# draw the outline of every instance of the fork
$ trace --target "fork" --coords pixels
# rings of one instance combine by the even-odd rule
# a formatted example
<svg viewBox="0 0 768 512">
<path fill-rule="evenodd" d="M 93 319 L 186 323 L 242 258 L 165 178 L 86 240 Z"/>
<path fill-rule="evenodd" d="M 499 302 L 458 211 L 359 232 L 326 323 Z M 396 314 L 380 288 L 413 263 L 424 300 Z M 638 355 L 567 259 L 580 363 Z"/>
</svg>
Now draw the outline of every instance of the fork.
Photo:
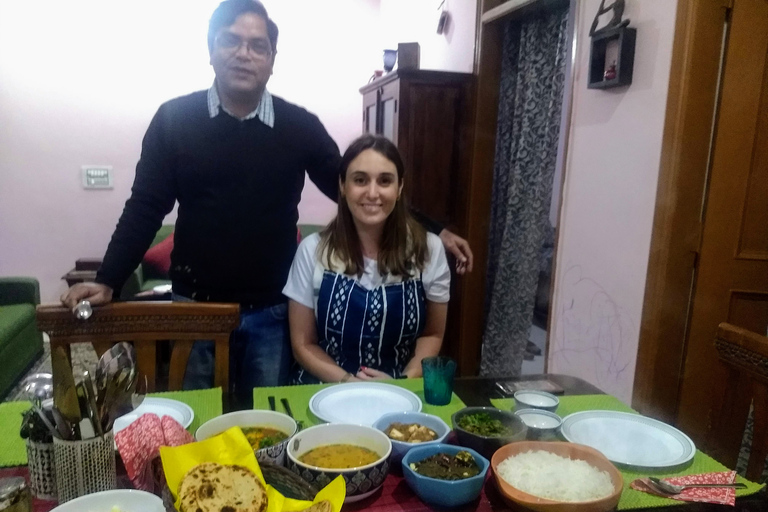
<svg viewBox="0 0 768 512">
<path fill-rule="evenodd" d="M 667 494 L 680 494 L 684 489 L 693 488 L 727 488 L 742 489 L 746 487 L 746 485 L 742 483 L 722 484 L 700 484 L 678 485 L 671 484 L 665 481 L 655 477 L 649 477 L 649 479 L 655 488 Z"/>
</svg>

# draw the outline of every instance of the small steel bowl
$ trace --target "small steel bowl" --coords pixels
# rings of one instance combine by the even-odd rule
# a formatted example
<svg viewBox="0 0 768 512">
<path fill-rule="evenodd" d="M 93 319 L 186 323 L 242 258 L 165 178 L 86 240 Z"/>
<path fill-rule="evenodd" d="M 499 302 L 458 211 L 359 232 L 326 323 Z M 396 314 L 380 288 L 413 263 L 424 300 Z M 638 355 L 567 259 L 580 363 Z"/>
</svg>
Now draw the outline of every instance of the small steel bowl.
<svg viewBox="0 0 768 512">
<path fill-rule="evenodd" d="M 515 405 L 515 410 L 524 409 L 540 409 L 554 413 L 559 405 L 559 400 L 554 394 L 536 390 L 520 390 L 514 393 Z"/>
<path fill-rule="evenodd" d="M 562 424 L 562 420 L 557 414 L 547 411 L 539 409 L 519 409 L 514 414 L 521 418 L 528 428 L 527 440 L 556 440 L 558 431 Z"/>
</svg>

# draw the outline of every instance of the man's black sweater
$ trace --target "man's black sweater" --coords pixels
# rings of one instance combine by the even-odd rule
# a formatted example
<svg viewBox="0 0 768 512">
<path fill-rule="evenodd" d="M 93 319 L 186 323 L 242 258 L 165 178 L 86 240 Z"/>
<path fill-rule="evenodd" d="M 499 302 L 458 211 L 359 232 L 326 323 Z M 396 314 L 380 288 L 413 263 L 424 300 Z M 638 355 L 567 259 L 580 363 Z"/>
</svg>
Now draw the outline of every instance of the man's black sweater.
<svg viewBox="0 0 768 512">
<path fill-rule="evenodd" d="M 154 117 L 145 135 L 132 191 L 111 240 L 96 280 L 117 290 L 138 265 L 167 213 L 179 202 L 170 271 L 174 292 L 197 300 L 231 302 L 263 307 L 283 302 L 282 290 L 296 249 L 297 206 L 300 200 L 305 172 L 326 196 L 337 198 L 339 150 L 317 117 L 303 109 L 273 96 L 275 119 L 272 129 L 257 118 L 241 121 L 223 112 L 213 118 L 209 117 L 206 90 L 164 103 Z"/>
</svg>

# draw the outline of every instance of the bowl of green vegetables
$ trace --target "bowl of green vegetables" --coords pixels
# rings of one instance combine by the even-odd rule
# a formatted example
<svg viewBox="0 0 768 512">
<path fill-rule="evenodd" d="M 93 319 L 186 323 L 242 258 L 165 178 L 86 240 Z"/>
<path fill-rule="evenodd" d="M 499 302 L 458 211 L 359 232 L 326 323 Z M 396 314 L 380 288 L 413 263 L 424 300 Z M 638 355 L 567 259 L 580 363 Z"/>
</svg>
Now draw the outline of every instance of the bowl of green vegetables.
<svg viewBox="0 0 768 512">
<path fill-rule="evenodd" d="M 489 407 L 467 407 L 453 414 L 452 423 L 459 444 L 472 449 L 478 452 L 485 457 L 490 459 L 495 451 L 502 446 L 513 442 L 526 440 L 527 427 L 522 420 L 511 412 Z"/>
</svg>

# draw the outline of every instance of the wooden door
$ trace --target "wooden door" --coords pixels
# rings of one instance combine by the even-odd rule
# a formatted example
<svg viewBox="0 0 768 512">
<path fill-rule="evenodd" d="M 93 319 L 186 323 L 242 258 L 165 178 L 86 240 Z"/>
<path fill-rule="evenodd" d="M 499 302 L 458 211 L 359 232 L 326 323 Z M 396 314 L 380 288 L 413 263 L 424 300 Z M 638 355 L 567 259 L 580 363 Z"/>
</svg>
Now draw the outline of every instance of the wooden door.
<svg viewBox="0 0 768 512">
<path fill-rule="evenodd" d="M 375 134 L 379 133 L 378 126 L 378 91 L 374 90 L 366 93 L 363 96 L 363 133 L 371 134 Z"/>
<path fill-rule="evenodd" d="M 379 112 L 380 118 L 380 129 L 379 133 L 381 134 L 396 144 L 398 143 L 398 110 L 400 81 L 396 80 L 386 84 L 380 88 Z"/>
<path fill-rule="evenodd" d="M 734 0 L 722 82 L 722 94 L 718 111 L 708 191 L 705 202 L 697 278 L 693 297 L 677 419 L 678 426 L 698 442 L 703 440 L 711 407 L 720 399 L 726 372 L 717 360 L 713 343 L 718 323 L 725 321 L 762 334 L 768 329 L 768 0 Z"/>
</svg>

